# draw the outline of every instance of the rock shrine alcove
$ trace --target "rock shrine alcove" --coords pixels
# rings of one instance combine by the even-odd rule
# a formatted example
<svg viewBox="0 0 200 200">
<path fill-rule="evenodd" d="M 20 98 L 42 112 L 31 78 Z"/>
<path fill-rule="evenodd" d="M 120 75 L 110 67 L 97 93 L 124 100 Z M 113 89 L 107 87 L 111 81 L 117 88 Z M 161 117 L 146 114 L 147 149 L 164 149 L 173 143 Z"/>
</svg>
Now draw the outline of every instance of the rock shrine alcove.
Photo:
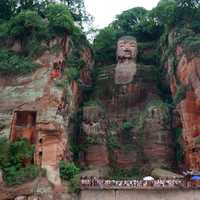
<svg viewBox="0 0 200 200">
<path fill-rule="evenodd" d="M 14 141 L 18 139 L 23 139 L 21 138 L 27 139 L 30 143 L 34 144 L 36 140 L 36 120 L 37 112 L 35 111 L 15 111 L 13 117 L 12 125 L 11 129 L 10 138 L 11 141 Z"/>
</svg>

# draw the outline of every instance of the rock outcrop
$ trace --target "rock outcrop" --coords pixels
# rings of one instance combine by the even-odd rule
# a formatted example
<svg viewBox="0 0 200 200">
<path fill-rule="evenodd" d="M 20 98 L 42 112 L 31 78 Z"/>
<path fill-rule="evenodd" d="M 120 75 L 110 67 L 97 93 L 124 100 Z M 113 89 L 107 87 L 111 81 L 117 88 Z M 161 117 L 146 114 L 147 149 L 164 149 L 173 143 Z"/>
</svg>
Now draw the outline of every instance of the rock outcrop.
<svg viewBox="0 0 200 200">
<path fill-rule="evenodd" d="M 181 124 L 178 125 L 179 128 L 182 128 L 182 140 L 181 144 L 183 149 L 185 168 L 200 171 L 200 148 L 199 144 L 198 139 L 200 135 L 200 127 L 198 122 L 200 118 L 199 116 L 200 106 L 199 102 L 200 96 L 200 73 L 199 69 L 200 59 L 199 54 L 195 54 L 193 51 L 187 52 L 187 46 L 180 44 L 176 44 L 175 41 L 178 36 L 178 32 L 174 31 L 169 35 L 169 40 L 174 46 L 175 44 L 175 49 L 174 56 L 169 57 L 165 65 L 167 66 L 168 74 L 170 78 L 170 84 L 171 90 L 173 97 L 177 100 L 176 105 L 176 110 L 179 112 Z M 177 59 L 177 64 L 175 67 L 170 60 Z M 174 72 L 175 73 L 169 73 Z"/>
<path fill-rule="evenodd" d="M 69 36 L 66 35 L 62 38 L 59 37 L 54 39 L 46 45 L 50 50 L 55 45 L 59 47 L 59 51 L 54 53 L 53 51 L 47 50 L 34 61 L 39 64 L 39 68 L 31 74 L 23 76 L 4 77 L 0 77 L 1 84 L 0 89 L 1 94 L 0 103 L 1 135 L 7 136 L 12 141 L 23 138 L 27 139 L 30 143 L 35 145 L 34 163 L 47 170 L 47 176 L 54 185 L 60 185 L 61 183 L 59 172 L 59 162 L 62 160 L 71 160 L 72 158 L 69 149 L 69 137 L 71 133 L 69 127 L 69 121 L 70 119 L 76 111 L 83 95 L 80 87 L 77 81 L 73 81 L 63 87 L 59 87 L 59 83 L 65 78 L 63 74 L 64 63 L 70 51 Z M 85 67 L 82 68 L 80 80 L 83 84 L 89 86 L 92 84 L 91 79 L 91 72 L 93 63 L 90 49 L 85 47 L 81 52 L 82 59 L 85 61 Z"/>
</svg>

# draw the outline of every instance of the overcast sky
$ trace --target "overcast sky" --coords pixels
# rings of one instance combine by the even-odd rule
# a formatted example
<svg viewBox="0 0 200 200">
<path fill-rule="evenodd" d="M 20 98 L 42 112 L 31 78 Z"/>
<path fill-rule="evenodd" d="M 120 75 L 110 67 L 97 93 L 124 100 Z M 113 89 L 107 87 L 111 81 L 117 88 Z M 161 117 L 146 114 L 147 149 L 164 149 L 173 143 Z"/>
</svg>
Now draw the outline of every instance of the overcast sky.
<svg viewBox="0 0 200 200">
<path fill-rule="evenodd" d="M 121 13 L 122 11 L 135 7 L 143 7 L 147 9 L 151 9 L 156 6 L 159 0 L 85 0 L 85 4 L 88 12 L 91 14 L 95 17 L 94 26 L 97 28 L 102 28 L 106 26 L 113 21 L 116 15 Z"/>
</svg>

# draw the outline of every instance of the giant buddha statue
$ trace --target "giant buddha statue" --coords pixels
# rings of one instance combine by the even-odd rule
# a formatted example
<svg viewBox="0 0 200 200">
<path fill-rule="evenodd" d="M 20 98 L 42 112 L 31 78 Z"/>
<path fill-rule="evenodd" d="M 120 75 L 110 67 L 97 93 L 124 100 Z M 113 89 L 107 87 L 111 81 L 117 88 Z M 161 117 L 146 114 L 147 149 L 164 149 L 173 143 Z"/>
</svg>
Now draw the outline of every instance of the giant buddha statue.
<svg viewBox="0 0 200 200">
<path fill-rule="evenodd" d="M 172 159 L 172 153 L 170 131 L 170 125 L 165 119 L 165 114 L 162 107 L 163 103 L 158 90 L 156 82 L 157 75 L 156 72 L 156 66 L 149 65 L 142 63 L 136 63 L 138 51 L 138 45 L 136 39 L 130 36 L 125 36 L 118 39 L 116 53 L 117 63 L 99 67 L 96 81 L 96 85 L 93 97 L 98 102 L 96 106 L 86 106 L 83 110 L 83 116 L 92 116 L 96 109 L 97 114 L 100 109 L 103 115 L 98 115 L 97 119 L 84 120 L 82 126 L 83 134 L 82 138 L 85 138 L 85 142 L 92 138 L 94 142 L 88 145 L 88 147 L 85 151 L 85 162 L 89 166 L 95 167 L 110 166 L 115 163 L 118 168 L 129 170 L 137 166 L 149 173 L 151 169 L 163 166 L 170 167 Z M 119 146 L 111 150 L 107 148 L 110 141 L 108 138 L 114 138 L 116 142 Z M 132 128 L 127 132 L 123 129 L 128 124 L 132 124 Z M 98 124 L 98 129 L 93 128 Z"/>
</svg>

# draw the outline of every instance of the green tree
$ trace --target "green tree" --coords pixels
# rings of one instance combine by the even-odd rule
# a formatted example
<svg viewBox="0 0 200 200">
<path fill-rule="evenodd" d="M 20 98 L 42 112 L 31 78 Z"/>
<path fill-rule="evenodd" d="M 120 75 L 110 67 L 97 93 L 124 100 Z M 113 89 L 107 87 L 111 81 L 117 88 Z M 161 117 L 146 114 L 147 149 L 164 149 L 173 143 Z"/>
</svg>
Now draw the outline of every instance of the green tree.
<svg viewBox="0 0 200 200">
<path fill-rule="evenodd" d="M 113 24 L 114 28 L 119 31 L 121 35 L 132 35 L 134 27 L 142 21 L 146 15 L 147 15 L 148 11 L 141 7 L 137 7 L 125 11 L 121 14 L 116 16 L 116 21 L 113 22 Z"/>
<path fill-rule="evenodd" d="M 43 15 L 45 7 L 51 2 L 53 1 L 51 0 L 1 0 L 0 3 L 0 19 L 7 20 L 11 18 L 9 17 L 13 17 L 18 14 L 22 11 L 26 10 L 30 10 L 35 11 L 42 15 Z"/>
<path fill-rule="evenodd" d="M 194 20 L 198 19 L 199 22 L 200 12 L 200 1 L 198 0 L 176 0 L 177 6 L 177 16 L 178 14 L 179 18 L 181 18 L 184 23 L 185 24 L 189 24 L 193 23 Z"/>
<path fill-rule="evenodd" d="M 38 15 L 39 14 L 35 11 L 27 10 L 21 12 L 17 15 L 11 18 L 11 19 L 9 22 L 8 30 L 8 34 L 13 37 L 20 39 L 24 39 L 32 35 L 37 34 L 38 36 L 46 33 L 46 24 L 42 17 Z"/>
<path fill-rule="evenodd" d="M 12 15 L 16 7 L 16 1 L 14 0 L 1 0 L 0 3 L 0 19 L 2 20 L 6 20 L 10 19 L 10 18 Z"/>
<path fill-rule="evenodd" d="M 115 63 L 116 59 L 116 45 L 117 41 L 121 36 L 128 35 L 136 37 L 139 42 L 145 42 L 158 40 L 163 31 L 163 26 L 158 23 L 157 22 L 155 18 L 150 15 L 148 11 L 143 8 L 139 7 L 138 7 L 123 12 L 122 14 L 117 16 L 115 21 L 112 23 L 107 27 L 99 31 L 99 33 L 96 37 L 94 41 L 95 59 L 96 57 L 97 64 L 111 64 Z"/>
<path fill-rule="evenodd" d="M 111 26 L 109 26 L 101 30 L 100 31 L 96 38 L 95 38 L 93 47 L 94 47 L 95 52 L 95 56 L 97 64 L 111 64 L 115 62 L 116 58 L 116 48 L 117 36 L 115 28 Z"/>
<path fill-rule="evenodd" d="M 194 8 L 198 8 L 200 5 L 200 0 L 176 0 L 178 6 L 183 7 Z"/>
<path fill-rule="evenodd" d="M 72 34 L 73 32 L 74 26 L 73 19 L 67 7 L 63 4 L 51 3 L 53 4 L 49 4 L 46 11 L 46 15 L 49 21 L 49 29 L 53 32 L 57 34 L 61 34 L 62 36 L 65 32 L 66 33 Z"/>
<path fill-rule="evenodd" d="M 68 7 L 74 19 L 74 21 L 78 22 L 83 29 L 83 23 L 88 23 L 86 24 L 92 23 L 90 22 L 94 19 L 93 18 L 86 10 L 86 9 L 85 5 L 84 0 L 62 0 L 60 1 L 66 3 L 66 4 Z"/>
<path fill-rule="evenodd" d="M 161 0 L 158 4 L 156 8 L 151 11 L 151 16 L 156 19 L 157 22 L 161 25 L 165 26 L 165 28 L 169 29 L 173 27 L 178 19 L 177 20 L 177 15 L 176 11 L 177 5 L 175 1 L 176 0 Z"/>
</svg>

